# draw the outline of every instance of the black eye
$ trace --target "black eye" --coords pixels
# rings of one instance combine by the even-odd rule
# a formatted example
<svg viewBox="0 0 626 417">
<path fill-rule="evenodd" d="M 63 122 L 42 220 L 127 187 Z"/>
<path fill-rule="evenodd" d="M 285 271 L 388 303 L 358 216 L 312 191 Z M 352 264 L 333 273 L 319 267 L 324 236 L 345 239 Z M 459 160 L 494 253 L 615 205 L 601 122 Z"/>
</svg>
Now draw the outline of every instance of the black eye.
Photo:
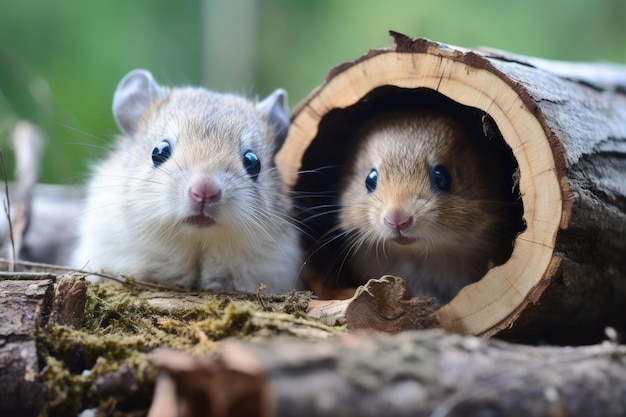
<svg viewBox="0 0 626 417">
<path fill-rule="evenodd" d="M 442 165 L 438 164 L 433 167 L 431 171 L 431 185 L 433 189 L 441 191 L 447 192 L 451 191 L 452 183 L 452 179 L 450 174 L 448 170 Z"/>
<path fill-rule="evenodd" d="M 259 159 L 254 152 L 250 151 L 246 151 L 243 155 L 242 160 L 244 167 L 247 171 L 252 180 L 256 181 L 260 172 L 261 167 L 261 163 Z"/>
<path fill-rule="evenodd" d="M 164 140 L 159 143 L 152 151 L 152 160 L 155 167 L 157 167 L 167 160 L 171 155 L 172 151 L 172 147 L 168 141 Z"/>
<path fill-rule="evenodd" d="M 367 176 L 365 180 L 365 185 L 368 192 L 369 193 L 371 193 L 376 189 L 377 185 L 378 176 L 378 172 L 376 168 L 373 168 Z"/>
</svg>

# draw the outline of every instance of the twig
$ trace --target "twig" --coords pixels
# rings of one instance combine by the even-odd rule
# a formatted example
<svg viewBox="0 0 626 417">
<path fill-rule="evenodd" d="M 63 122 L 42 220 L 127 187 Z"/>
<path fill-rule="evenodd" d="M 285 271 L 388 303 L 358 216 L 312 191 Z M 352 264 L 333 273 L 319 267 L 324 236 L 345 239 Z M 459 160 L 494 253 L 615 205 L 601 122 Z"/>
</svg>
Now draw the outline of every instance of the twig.
<svg viewBox="0 0 626 417">
<path fill-rule="evenodd" d="M 11 256 L 12 260 L 9 262 L 8 267 L 9 272 L 14 272 L 15 263 L 16 259 L 16 254 L 12 223 L 11 214 L 9 191 L 8 178 L 6 172 L 6 167 L 3 150 L 0 144 L 0 166 L 2 173 L 3 179 L 5 186 L 5 191 L 6 199 L 4 203 L 4 210 L 7 218 L 8 224 L 10 241 L 11 245 Z"/>
<path fill-rule="evenodd" d="M 256 292 L 256 296 L 261 305 L 263 310 L 266 311 L 268 311 L 268 309 L 263 300 L 261 295 L 264 290 L 266 289 L 266 285 L 265 284 L 261 284 L 257 290 Z"/>
<path fill-rule="evenodd" d="M 111 280 L 124 285 L 132 285 L 144 287 L 152 289 L 173 291 L 176 292 L 186 292 L 186 290 L 176 287 L 172 287 L 160 284 L 134 280 L 132 282 L 127 278 L 120 278 L 110 275 L 102 273 L 89 271 L 81 269 L 70 268 L 65 266 L 35 262 L 20 260 L 13 261 L 2 258 L 0 258 L 0 264 L 14 263 L 21 266 L 34 267 L 49 270 L 63 271 L 83 274 L 86 276 L 92 275 Z"/>
<path fill-rule="evenodd" d="M 32 123 L 25 121 L 20 121 L 14 126 L 12 140 L 15 156 L 15 187 L 13 193 L 12 215 L 13 223 L 13 235 L 16 258 L 21 258 L 23 253 L 25 237 L 30 227 L 35 186 L 39 180 L 41 169 L 43 152 L 47 142 L 47 138 L 44 132 Z"/>
</svg>

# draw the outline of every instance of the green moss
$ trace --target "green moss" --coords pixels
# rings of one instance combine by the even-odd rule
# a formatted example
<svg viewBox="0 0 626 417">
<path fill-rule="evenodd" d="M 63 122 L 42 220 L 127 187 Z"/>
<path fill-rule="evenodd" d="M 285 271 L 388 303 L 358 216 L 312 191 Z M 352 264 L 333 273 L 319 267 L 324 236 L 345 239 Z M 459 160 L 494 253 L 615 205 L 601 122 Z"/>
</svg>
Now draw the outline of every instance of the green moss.
<svg viewBox="0 0 626 417">
<path fill-rule="evenodd" d="M 48 356 L 46 359 L 46 366 L 43 373 L 43 379 L 47 382 L 48 390 L 46 408 L 42 414 L 54 416 L 58 410 L 62 410 L 68 415 L 76 415 L 79 411 L 83 409 L 83 392 L 85 392 L 83 381 L 84 378 L 68 371 L 63 362 L 53 357 Z"/>
<path fill-rule="evenodd" d="M 249 321 L 254 312 L 260 311 L 259 307 L 246 300 L 241 302 L 230 302 L 223 310 L 221 316 L 217 317 L 212 317 L 197 323 L 197 327 L 206 333 L 209 338 L 216 340 L 231 336 L 244 336 L 250 332 Z"/>
<path fill-rule="evenodd" d="M 148 355 L 144 353 L 134 352 L 121 359 L 115 359 L 105 356 L 99 357 L 90 369 L 79 372 L 71 372 L 63 361 L 51 356 L 46 356 L 46 366 L 42 375 L 49 388 L 47 407 L 42 414 L 52 417 L 74 415 L 87 408 L 101 407 L 103 412 L 113 404 L 117 410 L 141 410 L 145 413 L 150 403 L 157 372 L 149 363 Z M 116 373 L 124 367 L 127 375 L 132 375 L 133 381 L 130 385 L 134 387 L 133 392 L 129 393 L 122 390 L 118 392 L 114 389 L 114 383 L 118 379 Z M 108 378 L 109 383 L 104 382 Z"/>
<path fill-rule="evenodd" d="M 87 330 L 94 331 L 105 328 L 110 332 L 121 331 L 119 332 L 132 331 L 135 319 L 142 316 L 146 311 L 146 304 L 135 296 L 133 287 L 105 284 L 101 285 L 89 285 L 87 295 L 87 301 L 85 309 L 85 322 L 84 326 Z"/>
<path fill-rule="evenodd" d="M 343 330 L 326 326 L 305 316 L 309 296 L 298 293 L 262 296 L 258 294 L 201 292 L 193 295 L 174 292 L 158 292 L 144 291 L 135 285 L 93 284 L 88 286 L 84 320 L 82 328 L 74 329 L 63 326 L 50 326 L 40 332 L 39 343 L 42 360 L 46 365 L 43 377 L 50 385 L 50 397 L 44 415 L 48 417 L 75 415 L 86 408 L 99 407 L 99 415 L 114 415 L 128 417 L 145 414 L 151 400 L 156 371 L 149 361 L 150 354 L 155 348 L 168 347 L 196 354 L 210 354 L 218 348 L 221 340 L 228 338 L 272 337 L 279 334 L 304 335 L 309 328 L 317 332 L 334 332 Z M 120 384 L 128 384 L 128 378 L 132 379 L 133 391 L 115 392 L 115 378 L 120 378 Z"/>
</svg>

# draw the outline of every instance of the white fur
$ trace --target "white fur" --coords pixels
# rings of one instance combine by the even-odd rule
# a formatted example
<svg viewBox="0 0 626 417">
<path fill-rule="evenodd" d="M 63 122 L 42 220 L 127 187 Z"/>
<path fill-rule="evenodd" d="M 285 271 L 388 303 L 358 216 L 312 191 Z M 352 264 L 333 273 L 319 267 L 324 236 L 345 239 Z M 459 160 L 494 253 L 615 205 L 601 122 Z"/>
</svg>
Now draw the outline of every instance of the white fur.
<svg viewBox="0 0 626 417">
<path fill-rule="evenodd" d="M 84 214 L 80 220 L 79 241 L 70 263 L 75 267 L 114 274 L 127 274 L 139 279 L 192 288 L 255 291 L 264 283 L 270 292 L 284 292 L 295 288 L 301 261 L 296 229 L 289 220 L 289 204 L 284 186 L 272 161 L 276 144 L 274 136 L 273 115 L 264 111 L 268 107 L 274 112 L 286 112 L 283 90 L 271 97 L 281 106 L 256 105 L 238 96 L 217 94 L 203 89 L 163 89 L 159 88 L 160 94 L 133 125 L 133 119 L 121 117 L 117 112 L 129 106 L 120 98 L 115 105 L 117 121 L 124 120 L 124 131 L 136 131 L 135 137 L 121 137 L 117 147 L 106 160 L 96 166 L 90 183 Z M 186 223 L 185 219 L 194 214 L 193 204 L 188 194 L 191 179 L 199 176 L 209 178 L 220 186 L 222 193 L 214 225 L 202 227 Z M 251 179 L 241 162 L 241 153 L 252 148 L 262 161 L 262 168 L 257 181 Z M 164 138 L 173 144 L 173 155 L 159 167 L 152 166 L 151 149 Z M 156 88 L 148 81 L 131 83 L 140 88 L 147 85 Z M 115 97 L 137 97 L 127 91 Z M 128 87 L 127 76 L 119 88 Z M 133 102 L 131 108 L 136 109 L 137 103 Z"/>
</svg>

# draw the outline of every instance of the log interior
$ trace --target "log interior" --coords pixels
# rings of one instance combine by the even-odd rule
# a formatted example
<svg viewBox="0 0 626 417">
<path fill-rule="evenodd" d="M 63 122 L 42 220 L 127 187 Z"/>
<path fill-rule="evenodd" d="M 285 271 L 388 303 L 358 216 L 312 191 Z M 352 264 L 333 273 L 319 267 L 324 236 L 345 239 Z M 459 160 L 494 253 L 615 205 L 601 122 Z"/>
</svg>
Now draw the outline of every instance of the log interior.
<svg viewBox="0 0 626 417">
<path fill-rule="evenodd" d="M 342 109 L 333 109 L 321 118 L 317 133 L 302 157 L 301 171 L 294 189 L 297 198 L 296 217 L 303 228 L 302 239 L 309 256 L 307 262 L 309 269 L 306 277 L 312 287 L 321 291 L 322 297 L 326 294 L 324 290 L 358 286 L 359 282 L 354 280 L 344 262 L 346 255 L 342 250 L 343 240 L 333 238 L 334 234 L 328 232 L 336 229 L 338 221 L 335 209 L 341 186 L 342 170 L 359 145 L 354 137 L 355 133 L 363 123 L 382 111 L 429 109 L 440 111 L 462 120 L 476 132 L 484 132 L 491 148 L 506 161 L 502 165 L 507 168 L 500 174 L 509 180 L 511 193 L 509 199 L 512 222 L 508 231 L 512 244 L 516 236 L 524 230 L 523 205 L 516 180 L 519 167 L 510 147 L 505 142 L 492 118 L 482 110 L 462 105 L 429 88 L 404 88 L 386 85 L 374 89 L 353 105 Z M 505 263 L 507 259 L 499 260 L 499 264 Z"/>
</svg>

